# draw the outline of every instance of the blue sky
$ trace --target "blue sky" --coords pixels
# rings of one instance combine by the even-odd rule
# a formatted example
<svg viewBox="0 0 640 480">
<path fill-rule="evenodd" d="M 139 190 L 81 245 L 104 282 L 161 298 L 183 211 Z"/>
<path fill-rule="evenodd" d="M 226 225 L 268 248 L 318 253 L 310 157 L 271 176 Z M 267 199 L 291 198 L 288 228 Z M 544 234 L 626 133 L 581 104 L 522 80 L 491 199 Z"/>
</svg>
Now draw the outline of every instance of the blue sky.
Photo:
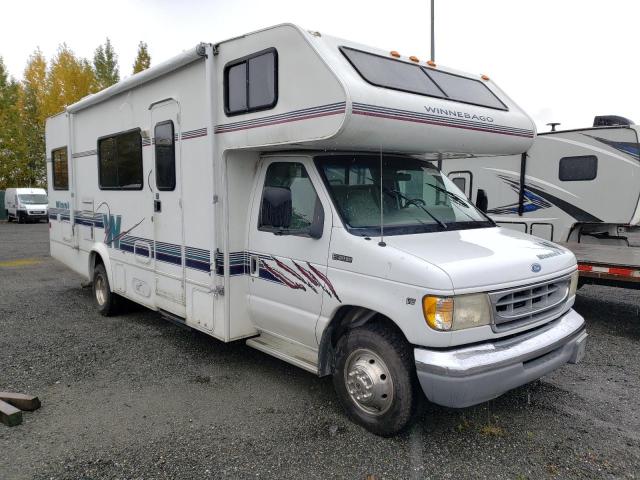
<svg viewBox="0 0 640 480">
<path fill-rule="evenodd" d="M 438 63 L 468 72 L 488 74 L 536 120 L 539 131 L 547 131 L 546 122 L 561 121 L 563 129 L 590 125 L 595 114 L 620 114 L 640 122 L 640 97 L 635 90 L 640 67 L 635 47 L 639 33 L 640 3 L 636 0 L 436 0 L 436 59 Z M 91 58 L 95 48 L 109 35 L 119 56 L 122 76 L 130 74 L 138 42 L 144 39 L 149 45 L 153 63 L 158 63 L 202 41 L 214 42 L 277 23 L 292 22 L 304 27 L 379 47 L 425 58 L 430 54 L 429 0 L 360 1 L 354 0 L 291 1 L 287 0 L 219 0 L 215 1 L 113 0 L 106 2 L 60 0 L 56 2 L 23 0 L 19 2 L 3 2 L 4 27 L 0 32 L 0 53 L 13 77 L 20 78 L 28 56 L 38 45 L 48 59 L 52 56 L 60 43 L 65 42 L 79 55 Z"/>
</svg>

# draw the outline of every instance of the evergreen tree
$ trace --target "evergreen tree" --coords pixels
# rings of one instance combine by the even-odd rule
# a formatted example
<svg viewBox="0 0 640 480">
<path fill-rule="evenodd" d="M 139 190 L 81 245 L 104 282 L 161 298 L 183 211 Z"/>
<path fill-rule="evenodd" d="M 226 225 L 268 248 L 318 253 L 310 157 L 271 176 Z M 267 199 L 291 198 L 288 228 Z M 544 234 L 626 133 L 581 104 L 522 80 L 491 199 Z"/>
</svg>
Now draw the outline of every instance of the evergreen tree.
<svg viewBox="0 0 640 480">
<path fill-rule="evenodd" d="M 135 74 L 140 72 L 149 68 L 151 63 L 151 58 L 148 52 L 148 47 L 146 43 L 141 41 L 139 44 L 138 49 L 137 56 L 133 66 L 133 73 Z"/>
<path fill-rule="evenodd" d="M 95 50 L 93 62 L 97 86 L 99 90 L 106 88 L 120 81 L 117 57 L 109 38 L 107 37 L 105 44 L 100 46 Z"/>
</svg>

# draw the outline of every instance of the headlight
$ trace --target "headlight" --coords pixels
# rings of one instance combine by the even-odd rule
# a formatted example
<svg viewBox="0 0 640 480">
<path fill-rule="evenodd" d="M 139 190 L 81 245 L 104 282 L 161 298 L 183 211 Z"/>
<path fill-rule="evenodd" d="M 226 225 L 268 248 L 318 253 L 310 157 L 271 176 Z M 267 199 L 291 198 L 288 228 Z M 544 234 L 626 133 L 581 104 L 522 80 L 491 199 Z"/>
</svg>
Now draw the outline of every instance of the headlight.
<svg viewBox="0 0 640 480">
<path fill-rule="evenodd" d="M 489 324 L 491 319 L 491 310 L 489 300 L 487 294 L 472 294 L 453 297 L 445 297 L 425 296 L 423 299 L 423 314 L 428 325 L 435 330 L 445 331 L 466 329 Z"/>
<path fill-rule="evenodd" d="M 568 297 L 570 298 L 575 295 L 577 290 L 579 277 L 579 271 L 577 270 L 571 274 L 571 278 L 570 282 L 569 293 Z"/>
</svg>

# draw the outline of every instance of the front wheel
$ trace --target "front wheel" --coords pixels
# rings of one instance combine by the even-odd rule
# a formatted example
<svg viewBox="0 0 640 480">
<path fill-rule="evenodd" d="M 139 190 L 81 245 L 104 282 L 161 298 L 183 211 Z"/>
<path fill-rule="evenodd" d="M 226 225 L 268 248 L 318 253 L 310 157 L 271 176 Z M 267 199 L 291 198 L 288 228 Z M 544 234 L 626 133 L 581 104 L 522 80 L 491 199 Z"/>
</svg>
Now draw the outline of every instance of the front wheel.
<svg viewBox="0 0 640 480">
<path fill-rule="evenodd" d="M 357 328 L 349 331 L 339 340 L 336 351 L 336 361 L 333 382 L 339 400 L 351 419 L 373 433 L 383 436 L 391 436 L 403 430 L 413 418 L 419 398 L 413 358 L 410 346 L 402 336 L 381 325 L 374 325 Z"/>
<path fill-rule="evenodd" d="M 103 264 L 97 264 L 94 270 L 93 279 L 93 288 L 94 298 L 98 308 L 99 313 L 104 316 L 111 316 L 118 312 L 117 311 L 119 306 L 119 297 L 111 291 L 110 286 L 105 268 Z"/>
<path fill-rule="evenodd" d="M 7 223 L 8 222 L 12 222 L 12 218 L 9 213 L 7 209 L 6 212 Z"/>
</svg>

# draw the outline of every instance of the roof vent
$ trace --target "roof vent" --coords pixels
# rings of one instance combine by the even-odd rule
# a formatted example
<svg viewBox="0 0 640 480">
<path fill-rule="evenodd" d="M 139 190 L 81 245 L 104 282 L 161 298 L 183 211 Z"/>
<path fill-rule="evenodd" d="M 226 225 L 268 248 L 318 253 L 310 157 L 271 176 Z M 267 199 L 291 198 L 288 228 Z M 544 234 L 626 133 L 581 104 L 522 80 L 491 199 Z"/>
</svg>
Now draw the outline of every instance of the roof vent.
<svg viewBox="0 0 640 480">
<path fill-rule="evenodd" d="M 605 115 L 601 116 L 595 116 L 593 124 L 594 127 L 609 126 L 627 126 L 635 124 L 633 121 L 624 117 L 619 116 L 615 115 Z"/>
</svg>

